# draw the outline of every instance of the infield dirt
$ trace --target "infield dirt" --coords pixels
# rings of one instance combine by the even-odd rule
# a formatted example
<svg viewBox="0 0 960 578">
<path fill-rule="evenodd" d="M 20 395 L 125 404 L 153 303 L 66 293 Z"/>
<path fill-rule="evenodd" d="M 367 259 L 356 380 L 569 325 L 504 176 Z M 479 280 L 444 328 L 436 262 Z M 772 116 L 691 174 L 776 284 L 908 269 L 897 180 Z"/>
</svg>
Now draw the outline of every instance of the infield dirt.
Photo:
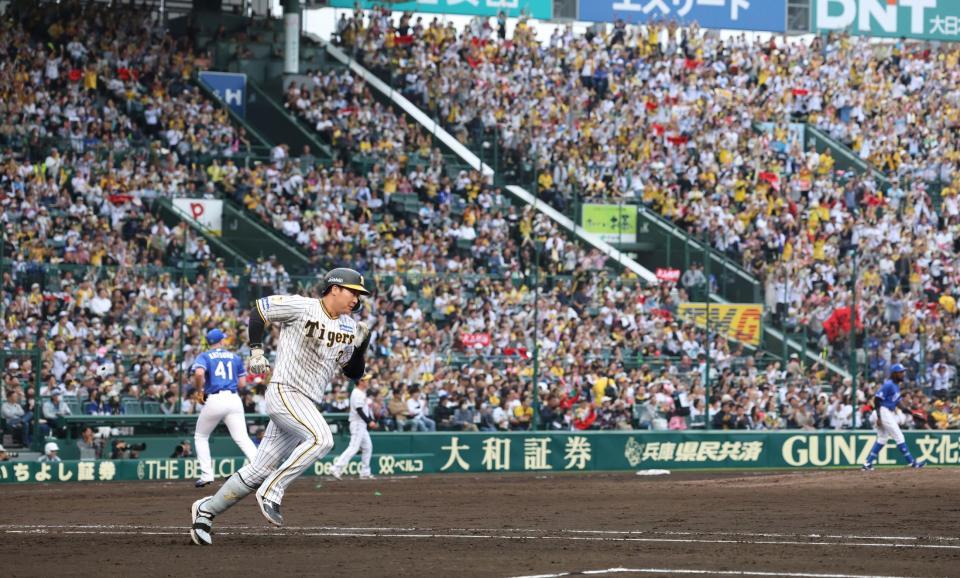
<svg viewBox="0 0 960 578">
<path fill-rule="evenodd" d="M 761 575 L 823 574 L 851 576 L 960 576 L 960 469 L 920 469 L 730 474 L 677 473 L 659 477 L 642 477 L 631 474 L 465 475 L 373 480 L 302 478 L 293 485 L 283 503 L 286 527 L 276 530 L 263 519 L 252 496 L 216 520 L 213 547 L 193 546 L 188 535 L 190 505 L 196 498 L 213 492 L 221 482 L 198 491 L 191 482 L 62 484 L 4 487 L 0 574 L 4 576 L 345 576 L 412 576 L 503 577 L 571 573 L 616 568 L 637 569 L 616 576 L 674 575 L 683 570 L 702 570 L 696 576 L 722 572 Z"/>
</svg>

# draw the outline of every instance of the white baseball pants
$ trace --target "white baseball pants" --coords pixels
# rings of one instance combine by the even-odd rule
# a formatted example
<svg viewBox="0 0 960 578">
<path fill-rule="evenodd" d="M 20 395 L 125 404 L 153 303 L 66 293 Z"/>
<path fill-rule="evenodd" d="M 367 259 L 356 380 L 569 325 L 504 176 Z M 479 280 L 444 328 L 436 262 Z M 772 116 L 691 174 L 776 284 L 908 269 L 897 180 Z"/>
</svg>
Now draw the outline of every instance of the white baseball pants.
<svg viewBox="0 0 960 578">
<path fill-rule="evenodd" d="M 370 465 L 372 450 L 372 443 L 366 423 L 351 421 L 349 425 L 350 429 L 351 437 L 349 445 L 334 463 L 334 467 L 339 471 L 343 471 L 347 465 L 357 452 L 361 450 L 361 461 L 360 476 L 367 476 L 371 474 Z"/>
<path fill-rule="evenodd" d="M 333 434 L 315 403 L 303 393 L 287 385 L 271 382 L 266 391 L 267 413 L 271 418 L 254 460 L 239 470 L 241 479 L 250 487 L 259 487 L 258 495 L 280 505 L 286 488 L 303 472 L 330 451 L 334 444 Z"/>
<path fill-rule="evenodd" d="M 877 434 L 877 443 L 885 444 L 890 439 L 894 440 L 896 444 L 900 444 L 904 442 L 905 438 L 897 421 L 897 417 L 895 412 L 885 407 L 881 407 L 879 413 L 879 418 L 874 426 Z"/>
<path fill-rule="evenodd" d="M 201 480 L 214 481 L 213 467 L 209 443 L 209 437 L 220 422 L 224 421 L 232 438 L 248 460 L 252 461 L 257 453 L 257 449 L 247 433 L 243 407 L 240 397 L 234 393 L 226 390 L 208 396 L 207 400 L 198 417 L 195 431 L 194 444 L 201 471 Z"/>
</svg>

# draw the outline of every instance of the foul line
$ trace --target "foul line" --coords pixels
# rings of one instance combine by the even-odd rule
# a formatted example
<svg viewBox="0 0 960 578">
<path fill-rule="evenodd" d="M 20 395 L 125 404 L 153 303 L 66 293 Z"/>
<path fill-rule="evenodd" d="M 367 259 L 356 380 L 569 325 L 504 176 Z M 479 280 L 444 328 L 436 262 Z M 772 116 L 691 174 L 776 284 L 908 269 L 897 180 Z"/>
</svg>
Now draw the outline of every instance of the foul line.
<svg viewBox="0 0 960 578">
<path fill-rule="evenodd" d="M 711 570 L 651 568 L 609 568 L 609 569 L 521 576 L 514 578 L 559 578 L 574 575 L 589 575 L 623 573 L 664 574 L 750 576 L 783 577 L 818 578 L 908 578 L 910 577 L 894 576 L 834 574 L 790 572 Z"/>
<path fill-rule="evenodd" d="M 681 536 L 760 538 L 785 538 L 793 540 L 855 540 L 931 542 L 960 542 L 960 536 L 897 536 L 802 533 L 738 532 L 660 530 L 605 530 L 573 529 L 551 530 L 539 528 L 462 528 L 397 527 L 363 526 L 286 526 L 271 530 L 274 532 L 326 532 L 426 533 L 433 535 L 440 533 L 482 533 L 495 535 L 506 534 L 561 534 L 554 539 L 585 539 L 578 536 L 566 536 L 566 534 L 634 537 Z M 154 526 L 123 524 L 0 524 L 0 529 L 21 530 L 49 529 L 53 530 L 70 529 L 114 529 L 134 531 L 139 530 L 182 530 L 190 527 L 180 525 Z M 258 530 L 258 526 L 234 525 L 216 526 L 220 530 Z M 746 540 L 728 540 L 732 542 L 741 542 Z M 903 544 L 906 548 L 915 544 Z M 544 536 L 522 536 L 526 538 Z"/>
<path fill-rule="evenodd" d="M 496 540 L 533 540 L 609 542 L 670 543 L 773 545 L 833 547 L 906 548 L 958 550 L 960 545 L 919 543 L 920 540 L 932 541 L 937 539 L 908 536 L 898 537 L 862 537 L 862 539 L 889 540 L 869 542 L 851 541 L 841 536 L 839 540 L 814 534 L 806 535 L 771 535 L 790 539 L 751 539 L 772 536 L 762 534 L 750 535 L 744 534 L 742 539 L 680 537 L 676 535 L 698 535 L 692 532 L 674 533 L 674 537 L 654 537 L 659 533 L 651 531 L 647 537 L 624 532 L 619 535 L 570 535 L 560 531 L 549 534 L 544 531 L 528 530 L 457 529 L 391 528 L 301 527 L 264 530 L 264 528 L 245 526 L 226 526 L 214 529 L 216 534 L 264 537 L 288 536 L 331 537 L 365 537 L 411 539 Z M 184 526 L 79 525 L 0 525 L 4 534 L 90 535 L 174 535 L 185 534 L 189 528 Z M 582 534 L 595 531 L 577 530 L 570 532 Z M 902 543 L 891 540 L 903 540 L 909 543 Z M 660 535 L 671 535 L 667 531 Z"/>
</svg>

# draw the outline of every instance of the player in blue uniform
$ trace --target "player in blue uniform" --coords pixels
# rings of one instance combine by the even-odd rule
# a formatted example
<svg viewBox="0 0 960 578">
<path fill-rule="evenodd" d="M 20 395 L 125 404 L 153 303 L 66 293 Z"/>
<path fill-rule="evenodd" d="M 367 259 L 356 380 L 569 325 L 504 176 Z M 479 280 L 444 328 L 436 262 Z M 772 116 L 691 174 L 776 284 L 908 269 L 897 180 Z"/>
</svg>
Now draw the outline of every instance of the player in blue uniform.
<svg viewBox="0 0 960 578">
<path fill-rule="evenodd" d="M 905 439 L 896 418 L 896 410 L 901 401 L 900 387 L 905 375 L 905 367 L 898 362 L 890 368 L 890 378 L 886 380 L 875 395 L 874 406 L 877 416 L 875 427 L 877 434 L 877 440 L 871 449 L 866 462 L 863 466 L 863 470 L 873 470 L 880 451 L 891 437 L 897 444 L 898 448 L 912 468 L 921 468 L 925 466 L 925 462 L 914 459 L 905 443 Z M 902 405 L 901 409 L 906 413 L 911 413 L 909 408 Z"/>
<path fill-rule="evenodd" d="M 220 344 L 226 336 L 220 329 L 212 329 L 206 334 L 207 342 L 211 349 L 202 353 L 197 357 L 192 366 L 194 386 L 206 400 L 198 418 L 195 433 L 195 445 L 202 476 L 196 483 L 196 487 L 202 487 L 214 482 L 213 466 L 209 445 L 209 437 L 221 420 L 225 422 L 231 436 L 248 460 L 252 461 L 257 451 L 247 432 L 242 401 L 237 393 L 239 382 L 246 374 L 242 359 L 239 355 L 222 348 Z"/>
</svg>

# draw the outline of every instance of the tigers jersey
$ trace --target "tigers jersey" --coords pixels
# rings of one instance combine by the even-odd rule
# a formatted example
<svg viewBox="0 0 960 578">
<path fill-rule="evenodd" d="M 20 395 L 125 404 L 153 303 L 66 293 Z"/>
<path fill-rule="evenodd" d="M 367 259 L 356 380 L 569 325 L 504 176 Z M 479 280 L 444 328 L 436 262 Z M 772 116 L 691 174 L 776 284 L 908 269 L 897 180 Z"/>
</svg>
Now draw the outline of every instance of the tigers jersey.
<svg viewBox="0 0 960 578">
<path fill-rule="evenodd" d="M 358 330 L 356 321 L 348 315 L 342 315 L 335 318 L 328 313 L 319 299 L 302 297 L 298 295 L 273 295 L 256 301 L 256 306 L 264 320 L 280 327 L 280 331 L 271 383 L 280 383 L 298 390 L 318 404 L 322 402 L 324 393 L 333 377 L 347 364 L 357 345 Z"/>
</svg>

